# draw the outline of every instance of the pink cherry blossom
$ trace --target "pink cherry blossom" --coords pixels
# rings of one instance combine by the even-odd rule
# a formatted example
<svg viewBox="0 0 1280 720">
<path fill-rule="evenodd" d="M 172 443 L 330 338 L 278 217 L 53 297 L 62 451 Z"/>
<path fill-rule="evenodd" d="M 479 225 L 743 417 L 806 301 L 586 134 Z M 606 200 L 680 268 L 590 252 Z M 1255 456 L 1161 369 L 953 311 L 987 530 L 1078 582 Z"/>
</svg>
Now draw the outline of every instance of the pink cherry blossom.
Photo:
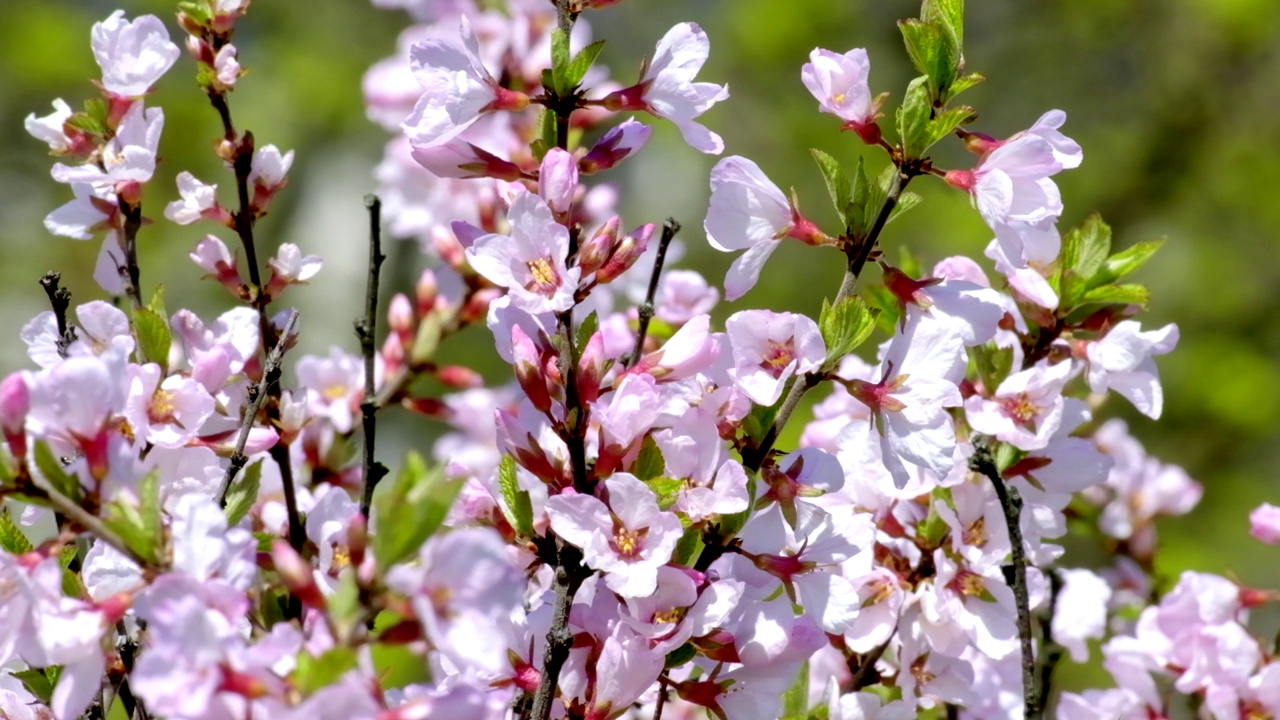
<svg viewBox="0 0 1280 720">
<path fill-rule="evenodd" d="M 114 190 L 108 186 L 96 186 L 89 183 L 75 182 L 70 184 L 75 198 L 49 213 L 44 220 L 44 225 L 49 232 L 55 235 L 81 240 L 91 239 L 98 233 L 110 228 L 118 221 L 119 215 L 118 199 Z"/>
<path fill-rule="evenodd" d="M 1153 356 L 1169 353 L 1178 341 L 1179 333 L 1176 325 L 1170 324 L 1156 330 L 1142 332 L 1139 322 L 1128 320 L 1116 324 L 1102 340 L 1086 345 L 1086 355 L 1089 362 L 1088 379 L 1091 389 L 1098 394 L 1110 389 L 1132 402 L 1137 410 L 1150 418 L 1159 419 L 1163 406 L 1163 394 Z"/>
<path fill-rule="evenodd" d="M 466 252 L 467 260 L 475 271 L 496 285 L 507 288 L 514 305 L 529 313 L 561 312 L 572 307 L 580 273 L 579 268 L 566 268 L 569 238 L 567 229 L 554 220 L 550 207 L 535 193 L 522 193 L 513 203 L 508 216 L 511 224 L 511 236 L 489 234 L 478 238 Z"/>
<path fill-rule="evenodd" d="M 297 370 L 299 386 L 307 390 L 307 406 L 310 413 L 318 417 L 325 417 L 339 433 L 351 432 L 353 417 L 364 395 L 364 367 L 361 359 L 336 347 L 332 347 L 327 358 L 307 356 L 298 361 Z"/>
<path fill-rule="evenodd" d="M 609 505 L 590 495 L 563 494 L 548 498 L 547 509 L 552 529 L 564 540 L 582 549 L 586 565 L 605 574 L 605 581 L 609 588 L 623 597 L 643 597 L 653 593 L 657 583 L 657 569 L 668 562 L 682 531 L 678 518 L 672 513 L 659 511 L 655 493 L 644 483 L 629 473 L 616 473 L 602 484 L 608 492 Z"/>
<path fill-rule="evenodd" d="M 66 123 L 73 113 L 69 105 L 60 98 L 53 101 L 54 112 L 46 116 L 38 117 L 33 113 L 29 114 L 24 121 L 24 127 L 28 133 L 38 140 L 46 143 L 52 153 L 64 153 L 72 150 L 75 144 L 75 140 L 68 136 L 66 130 Z"/>
<path fill-rule="evenodd" d="M 1072 569 L 1060 571 L 1064 586 L 1057 597 L 1052 623 L 1053 639 L 1068 649 L 1073 660 L 1078 663 L 1086 662 L 1089 654 L 1086 640 L 1102 638 L 1106 631 L 1107 609 L 1112 593 L 1111 586 L 1088 569 Z"/>
<path fill-rule="evenodd" d="M 989 398 L 973 395 L 965 401 L 966 416 L 971 427 L 975 430 L 1009 443 L 1022 450 L 1035 450 L 1045 447 L 1061 425 L 1064 411 L 1063 387 L 1073 375 L 1071 362 L 1064 362 L 1052 365 L 1043 362 L 1031 368 L 1013 374 L 1006 378 Z"/>
<path fill-rule="evenodd" d="M 878 104 L 874 103 L 868 84 L 870 65 L 866 50 L 861 48 L 852 49 L 843 55 L 824 49 L 816 48 L 810 54 L 810 61 L 802 66 L 802 81 L 811 94 L 818 100 L 821 111 L 835 115 L 845 122 L 847 127 L 861 133 L 868 132 L 878 136 L 878 129 L 871 130 L 878 115 Z"/>
<path fill-rule="evenodd" d="M 1280 544 L 1280 508 L 1264 502 L 1250 513 L 1250 535 L 1264 543 L 1271 544 Z"/>
<path fill-rule="evenodd" d="M 711 199 L 704 225 L 708 241 L 716 249 L 727 252 L 746 250 L 732 265 L 725 280 L 725 300 L 736 300 L 753 287 L 765 262 L 783 237 L 794 237 L 810 244 L 821 244 L 827 239 L 814 224 L 802 217 L 777 186 L 748 158 L 732 156 L 718 162 L 711 174 Z"/>
<path fill-rule="evenodd" d="M 559 148 L 551 148 L 543 158 L 538 178 L 538 192 L 555 214 L 561 217 L 569 212 L 578 183 L 578 169 L 577 162 L 570 153 Z"/>
<path fill-rule="evenodd" d="M 117 10 L 107 20 L 95 24 L 92 31 L 92 45 L 95 58 L 103 73 L 102 86 L 108 93 L 121 98 L 135 98 L 147 94 L 152 86 L 174 63 L 182 52 L 171 40 L 162 20 L 150 15 L 142 16 L 131 22 L 124 19 L 124 10 Z"/>
<path fill-rule="evenodd" d="M 675 26 L 659 41 L 652 59 L 646 64 L 639 82 L 633 86 L 610 94 L 603 102 L 611 110 L 644 111 L 672 121 L 679 127 L 686 142 L 695 149 L 708 154 L 720 154 L 724 148 L 722 138 L 694 120 L 715 104 L 729 97 L 727 86 L 693 81 L 709 55 L 709 41 L 704 31 L 695 23 L 682 23 Z"/>
<path fill-rule="evenodd" d="M 191 173 L 184 171 L 177 176 L 178 187 L 181 198 L 168 204 L 164 212 L 166 218 L 180 225 L 188 225 L 204 218 L 226 223 L 230 220 L 229 213 L 218 204 L 216 197 L 216 185 L 208 185 L 195 178 Z"/>
<path fill-rule="evenodd" d="M 965 360 L 962 337 L 943 323 L 911 313 L 906 328 L 891 341 L 880 369 L 880 380 L 874 384 L 859 379 L 847 382 L 850 393 L 873 411 L 873 423 L 879 432 L 883 460 L 898 488 L 904 487 L 909 479 L 906 463 L 930 470 L 941 476 L 948 475 L 954 463 L 955 435 L 953 423 L 945 408 L 959 406 L 962 402 L 957 383 L 963 374 Z"/>
<path fill-rule="evenodd" d="M 482 113 L 493 110 L 521 110 L 529 103 L 525 94 L 503 89 L 486 68 L 480 57 L 480 48 L 469 21 L 464 14 L 460 24 L 461 40 L 427 40 L 415 44 L 410 52 L 413 71 L 425 91 L 402 126 L 415 147 L 428 147 L 441 144 L 457 136 L 479 119 Z"/>
<path fill-rule="evenodd" d="M 124 409 L 124 415 L 138 438 L 161 447 L 181 447 L 194 439 L 203 424 L 214 411 L 214 398 L 195 380 L 177 375 L 161 378 L 162 372 L 158 365 L 150 363 L 145 365 L 130 367 L 130 382 Z"/>
<path fill-rule="evenodd" d="M 90 163 L 73 167 L 58 163 L 53 167 L 52 176 L 56 181 L 66 183 L 86 183 L 96 185 L 116 185 L 122 183 L 144 183 L 150 180 L 155 170 L 159 140 L 164 124 L 164 114 L 161 108 L 145 108 L 141 102 L 135 102 L 124 115 L 115 135 L 102 149 L 101 167 Z"/>
<path fill-rule="evenodd" d="M 227 88 L 233 88 L 241 73 L 241 67 L 237 60 L 238 51 L 234 45 L 228 43 L 219 50 L 214 59 L 213 67 L 218 83 Z"/>
<path fill-rule="evenodd" d="M 826 348 L 816 323 L 806 316 L 787 313 L 774 313 L 763 309 L 738 312 L 726 321 L 726 330 L 732 345 L 737 384 L 756 404 L 767 406 L 772 405 L 781 395 L 783 387 L 794 375 L 819 370 L 826 358 Z"/>
</svg>

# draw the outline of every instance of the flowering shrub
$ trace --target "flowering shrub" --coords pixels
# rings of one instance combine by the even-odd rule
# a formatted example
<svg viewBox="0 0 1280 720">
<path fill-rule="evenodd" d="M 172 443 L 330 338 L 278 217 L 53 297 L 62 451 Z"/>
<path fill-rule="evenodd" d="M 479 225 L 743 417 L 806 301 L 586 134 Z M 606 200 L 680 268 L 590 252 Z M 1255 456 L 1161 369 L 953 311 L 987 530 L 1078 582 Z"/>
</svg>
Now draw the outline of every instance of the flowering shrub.
<svg viewBox="0 0 1280 720">
<path fill-rule="evenodd" d="M 293 358 L 299 313 L 280 305 L 289 288 L 322 273 L 322 260 L 286 243 L 261 261 L 254 227 L 286 185 L 293 157 L 235 124 L 231 96 L 244 71 L 233 38 L 249 0 L 180 2 L 177 23 L 223 134 L 215 147 L 229 174 L 217 182 L 178 173 L 179 199 L 152 216 L 211 229 L 190 258 L 232 296 L 217 319 L 166 309 L 176 298 L 145 289 L 136 242 L 146 223 L 141 188 L 153 179 L 165 114 L 147 94 L 182 55 L 163 20 L 114 13 L 90 33 L 102 95 L 25 124 L 59 159 L 52 171 L 73 198 L 45 219 L 52 234 L 103 241 L 94 279 L 115 302 L 74 303 L 55 273 L 42 280 L 52 306 L 22 331 L 33 366 L 0 381 L 0 491 L 7 500 L 0 518 L 0 713 L 6 717 L 327 718 L 718 718 L 722 720 L 951 717 L 1161 718 L 1188 711 L 1210 718 L 1269 718 L 1280 714 L 1280 664 L 1246 626 L 1248 610 L 1274 597 L 1214 575 L 1186 572 L 1169 588 L 1153 575 L 1157 519 L 1191 511 L 1201 488 L 1181 471 L 1147 456 L 1122 423 L 1098 413 L 1113 392 L 1154 420 L 1163 408 L 1155 357 L 1175 349 L 1177 327 L 1145 328 L 1136 319 L 1148 290 L 1127 280 L 1159 247 L 1152 242 L 1113 252 L 1109 228 L 1097 217 L 1060 234 L 1061 196 L 1052 176 L 1083 161 L 1058 109 L 1004 139 L 975 132 L 976 111 L 955 101 L 983 77 L 964 73 L 962 0 L 925 0 L 919 17 L 899 23 L 916 77 L 889 116 L 890 94 L 875 94 L 867 52 L 815 49 L 799 74 L 840 140 L 884 150 L 883 172 L 812 151 L 842 226 L 821 227 L 751 159 L 728 155 L 711 170 L 705 240 L 735 258 L 722 286 L 728 302 L 755 286 L 778 243 L 798 241 L 845 262 L 845 279 L 817 317 L 742 308 L 713 330 L 720 289 L 695 272 L 666 267 L 679 253 L 679 222 L 624 224 L 615 212 L 617 191 L 594 180 L 642 149 L 651 129 L 635 115 L 671 120 L 694 151 L 721 155 L 725 142 L 699 120 L 729 89 L 699 78 L 711 41 L 693 22 L 670 29 L 629 86 L 610 80 L 581 15 L 619 0 L 375 0 L 408 10 L 418 22 L 364 80 L 370 118 L 392 132 L 371 198 L 368 300 L 356 328 L 361 351 Z M 923 200 L 907 188 L 932 183 L 966 192 L 991 231 L 992 275 L 973 259 L 949 256 L 926 268 L 892 247 L 890 222 Z M 429 451 L 411 452 L 391 479 L 375 453 L 379 412 L 395 405 L 451 426 Z M 484 323 L 515 381 L 488 388 L 475 368 L 439 363 L 436 351 L 464 327 Z M 429 262 L 412 293 L 378 304 L 383 235 L 419 242 Z M 1055 665 L 1064 653 L 1081 662 L 1099 654 L 1115 688 L 1050 694 Z M 1058 542 L 1070 530 L 1100 540 L 1111 560 L 1102 568 L 1075 568 Z M 972 168 L 938 168 L 930 149 L 957 139 L 974 155 Z M 1250 518 L 1258 540 L 1280 543 L 1280 510 L 1264 504 Z M 807 424 L 796 415 L 816 396 Z"/>
</svg>

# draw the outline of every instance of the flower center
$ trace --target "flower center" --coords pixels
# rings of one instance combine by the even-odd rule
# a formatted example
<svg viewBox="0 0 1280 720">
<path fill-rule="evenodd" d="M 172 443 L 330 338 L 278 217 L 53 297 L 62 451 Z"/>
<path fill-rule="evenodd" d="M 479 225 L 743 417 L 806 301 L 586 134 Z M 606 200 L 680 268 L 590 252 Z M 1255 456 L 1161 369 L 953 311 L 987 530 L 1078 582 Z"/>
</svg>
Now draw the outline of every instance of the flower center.
<svg viewBox="0 0 1280 720">
<path fill-rule="evenodd" d="M 322 394 L 328 401 L 336 401 L 342 399 L 347 393 L 347 388 L 345 385 L 336 383 L 327 386 L 323 389 Z"/>
<path fill-rule="evenodd" d="M 626 558 L 634 558 L 639 554 L 641 547 L 641 543 L 645 530 L 634 531 L 623 527 L 619 527 L 614 530 L 612 541 L 612 545 L 619 556 Z"/>
<path fill-rule="evenodd" d="M 558 276 L 549 259 L 544 257 L 527 262 L 526 265 L 530 273 L 531 281 L 525 285 L 526 289 L 539 294 L 550 296 L 554 293 L 558 284 Z"/>
<path fill-rule="evenodd" d="M 1033 402 L 1026 392 L 1001 400 L 1000 404 L 1005 413 L 1016 422 L 1023 425 L 1029 425 L 1041 414 L 1042 408 Z"/>
<path fill-rule="evenodd" d="M 176 409 L 174 400 L 174 396 L 172 392 L 164 389 L 157 389 L 153 395 L 148 412 L 149 419 L 154 423 L 164 423 L 173 421 Z"/>
<path fill-rule="evenodd" d="M 988 538 L 985 529 L 985 518 L 980 517 L 962 533 L 962 540 L 964 544 L 975 547 L 984 547 Z"/>
<path fill-rule="evenodd" d="M 793 338 L 788 338 L 783 342 L 768 340 L 765 352 L 761 361 L 760 366 L 775 377 L 780 377 L 783 372 L 794 360 L 796 356 Z"/>
</svg>

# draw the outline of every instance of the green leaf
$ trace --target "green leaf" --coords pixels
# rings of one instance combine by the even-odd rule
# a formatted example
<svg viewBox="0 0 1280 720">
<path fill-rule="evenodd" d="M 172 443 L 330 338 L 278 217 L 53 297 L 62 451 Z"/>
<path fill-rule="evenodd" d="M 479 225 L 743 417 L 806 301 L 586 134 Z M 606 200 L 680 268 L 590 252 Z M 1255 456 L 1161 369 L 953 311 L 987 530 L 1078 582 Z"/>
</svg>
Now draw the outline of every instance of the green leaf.
<svg viewBox="0 0 1280 720">
<path fill-rule="evenodd" d="M 61 494 L 74 501 L 78 502 L 82 496 L 82 489 L 78 478 L 67 473 L 59 459 L 55 457 L 47 442 L 43 441 L 36 441 L 34 449 L 34 455 L 36 463 L 36 470 L 50 486 Z"/>
<path fill-rule="evenodd" d="M 34 547 L 22 531 L 12 520 L 7 507 L 0 507 L 0 548 L 13 555 L 19 555 L 32 551 Z"/>
<path fill-rule="evenodd" d="M 199 24 L 203 25 L 207 25 L 213 18 L 211 10 L 207 2 L 197 2 L 185 1 L 178 3 L 178 9 L 182 12 L 189 16 Z"/>
<path fill-rule="evenodd" d="M 1080 228 L 1074 229 L 1063 238 L 1061 262 L 1063 268 L 1073 270 L 1079 278 L 1088 280 L 1102 267 L 1111 250 L 1111 228 L 1096 214 L 1092 214 Z"/>
<path fill-rule="evenodd" d="M 344 642 L 343 638 L 351 638 L 354 630 L 363 615 L 359 588 L 354 567 L 348 566 L 342 570 L 332 593 L 327 596 L 327 610 L 339 636 L 339 642 Z"/>
<path fill-rule="evenodd" d="M 875 318 L 863 300 L 855 295 L 844 299 L 832 306 L 824 299 L 819 321 L 819 327 L 828 352 L 824 368 L 828 370 L 837 366 L 843 358 L 852 352 L 868 338 L 875 327 Z"/>
<path fill-rule="evenodd" d="M 660 509 L 665 511 L 674 505 L 684 480 L 667 477 L 656 477 L 645 482 L 655 494 Z"/>
<path fill-rule="evenodd" d="M 941 547 L 950 532 L 950 527 L 937 510 L 936 503 L 930 502 L 927 516 L 919 531 L 920 539 L 924 543 L 923 547 L 930 549 Z"/>
<path fill-rule="evenodd" d="M 225 513 L 227 517 L 228 527 L 235 527 L 246 516 L 256 502 L 260 487 L 260 480 L 262 472 L 262 460 L 258 460 L 243 470 L 238 481 L 233 482 L 226 495 Z"/>
<path fill-rule="evenodd" d="M 808 711 L 809 672 L 809 663 L 806 659 L 801 665 L 795 680 L 783 696 L 783 717 L 804 717 Z"/>
<path fill-rule="evenodd" d="M 927 79 L 937 66 L 942 32 L 936 24 L 922 19 L 905 19 L 898 22 L 899 29 L 903 37 L 906 49 L 914 67 Z"/>
<path fill-rule="evenodd" d="M 409 646 L 401 644 L 373 643 L 370 648 L 372 662 L 379 686 L 383 688 L 402 688 L 412 684 L 428 683 L 431 679 L 431 674 L 421 655 Z"/>
<path fill-rule="evenodd" d="M 929 79 L 923 76 L 913 80 L 909 85 L 902 103 L 897 112 L 897 123 L 900 140 L 906 159 L 912 160 L 922 158 L 929 147 L 933 144 L 931 132 L 931 115 L 933 111 L 928 85 Z"/>
<path fill-rule="evenodd" d="M 503 455 L 499 467 L 499 486 L 504 502 L 501 508 L 508 522 L 520 536 L 530 537 L 534 534 L 531 499 L 529 493 L 519 487 L 515 460 L 512 455 Z"/>
<path fill-rule="evenodd" d="M 539 137 L 530 146 L 536 160 L 541 161 L 549 150 L 557 146 L 557 136 L 556 115 L 545 107 L 541 114 L 539 124 Z M 544 86 L 549 86 L 544 76 Z"/>
<path fill-rule="evenodd" d="M 752 446 L 757 446 L 772 425 L 777 412 L 777 402 L 775 405 L 767 407 L 761 406 L 754 406 L 749 414 L 744 418 L 743 427 Z"/>
<path fill-rule="evenodd" d="M 820 150 L 811 149 L 811 153 L 814 159 L 823 175 L 830 197 L 837 212 L 846 226 L 850 223 L 848 213 L 853 200 L 853 187 L 851 181 L 841 167 L 838 161 L 828 154 Z"/>
<path fill-rule="evenodd" d="M 892 335 L 896 333 L 900 312 L 898 299 L 881 283 L 870 283 L 863 289 L 867 299 L 867 303 L 876 319 L 876 326 L 887 335 Z"/>
<path fill-rule="evenodd" d="M 167 373 L 169 353 L 172 338 L 163 299 L 163 286 L 158 286 L 149 305 L 133 311 L 133 320 L 134 332 L 138 341 L 138 348 L 144 362 L 153 362 L 159 365 L 163 374 Z"/>
<path fill-rule="evenodd" d="M 576 333 L 576 351 L 574 355 L 575 358 L 580 358 L 582 349 L 586 346 L 590 339 L 597 331 L 599 327 L 599 322 L 597 312 L 593 310 L 580 324 Z"/>
<path fill-rule="evenodd" d="M 929 124 L 929 147 L 944 139 L 962 125 L 974 121 L 977 116 L 976 111 L 971 107 L 962 105 L 938 112 Z"/>
<path fill-rule="evenodd" d="M 436 312 L 429 312 L 419 322 L 413 345 L 410 352 L 410 359 L 416 364 L 426 363 L 433 359 L 438 348 L 443 334 L 443 320 L 441 314 Z"/>
<path fill-rule="evenodd" d="M 886 222 L 890 223 L 898 217 L 916 206 L 922 201 L 922 197 L 915 192 L 907 191 L 902 191 L 895 206 L 892 210 Z"/>
<path fill-rule="evenodd" d="M 665 459 L 651 436 L 646 434 L 632 471 L 633 475 L 644 482 L 662 476 L 666 469 Z"/>
<path fill-rule="evenodd" d="M 381 493 L 375 502 L 378 515 L 377 532 L 372 543 L 379 570 L 384 571 L 415 554 L 424 542 L 438 530 L 463 484 L 463 478 L 447 478 L 441 466 L 430 468 L 420 454 L 411 451 L 395 481 Z"/>
<path fill-rule="evenodd" d="M 1150 302 L 1150 293 L 1148 288 L 1139 284 L 1111 284 L 1095 288 L 1088 291 L 1080 298 L 1078 305 L 1091 304 L 1134 304 L 1145 308 Z"/>
<path fill-rule="evenodd" d="M 604 40 L 598 40 L 588 45 L 573 57 L 565 71 L 565 78 L 571 92 L 577 88 L 598 57 L 604 46 Z"/>
<path fill-rule="evenodd" d="M 9 671 L 10 675 L 19 680 L 26 689 L 37 699 L 46 705 L 50 703 L 57 678 L 56 672 L 51 678 L 47 672 L 55 668 L 41 669 L 28 668 L 28 669 Z"/>
<path fill-rule="evenodd" d="M 686 642 L 671 652 L 667 655 L 664 663 L 665 669 L 671 669 L 679 667 L 692 660 L 696 655 L 696 650 L 692 644 Z"/>
<path fill-rule="evenodd" d="M 972 73 L 971 74 L 963 76 L 953 82 L 949 94 L 952 99 L 962 92 L 971 88 L 985 81 L 986 78 L 982 74 Z"/>
<path fill-rule="evenodd" d="M 570 80 L 570 42 L 569 35 L 557 27 L 552 31 L 551 42 L 551 50 L 552 62 L 551 67 L 553 83 L 552 88 L 555 94 L 562 97 L 569 95 L 572 91 L 575 83 Z"/>
<path fill-rule="evenodd" d="M 972 354 L 978 373 L 979 378 L 989 392 L 994 392 L 1012 371 L 1013 357 L 1013 351 L 1011 347 L 1000 347 L 992 340 L 983 345 L 975 348 Z"/>
<path fill-rule="evenodd" d="M 159 470 L 147 474 L 139 483 L 137 491 L 138 497 L 136 502 L 131 498 L 120 496 L 107 504 L 102 517 L 104 524 L 118 535 L 128 548 L 149 564 L 159 564 L 164 541 L 159 498 Z"/>
<path fill-rule="evenodd" d="M 1103 267 L 1095 277 L 1102 276 L 1107 283 L 1125 277 L 1143 266 L 1164 244 L 1164 239 L 1140 242 L 1131 247 L 1112 255 L 1103 263 Z"/>
<path fill-rule="evenodd" d="M 685 529 L 673 553 L 673 558 L 676 563 L 691 568 L 704 547 L 701 530 L 694 525 Z"/>
<path fill-rule="evenodd" d="M 317 657 L 304 650 L 297 656 L 296 667 L 292 677 L 293 685 L 306 696 L 333 684 L 349 671 L 356 668 L 358 658 L 355 650 L 349 647 L 335 647 Z"/>
<path fill-rule="evenodd" d="M 963 27 L 964 5 L 963 0 L 924 0 L 921 11 L 921 19 L 942 29 L 950 35 L 957 47 L 963 48 Z"/>
</svg>

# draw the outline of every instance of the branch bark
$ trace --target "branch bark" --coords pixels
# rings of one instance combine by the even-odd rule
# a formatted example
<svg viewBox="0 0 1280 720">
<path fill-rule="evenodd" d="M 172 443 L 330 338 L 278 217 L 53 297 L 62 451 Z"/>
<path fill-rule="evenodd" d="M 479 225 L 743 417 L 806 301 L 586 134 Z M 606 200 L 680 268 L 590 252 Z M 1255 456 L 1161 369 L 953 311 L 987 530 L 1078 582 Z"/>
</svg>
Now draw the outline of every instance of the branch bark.
<svg viewBox="0 0 1280 720">
<path fill-rule="evenodd" d="M 375 383 L 375 349 L 377 322 L 380 268 L 385 258 L 381 248 L 381 200 L 373 194 L 365 196 L 365 205 L 369 214 L 369 257 L 364 318 L 355 322 L 356 332 L 360 342 L 364 366 L 365 391 L 361 406 L 364 441 L 363 458 L 364 484 L 360 508 L 362 515 L 368 517 L 375 488 L 388 471 L 384 465 L 376 461 L 376 416 L 378 408 Z"/>
</svg>

